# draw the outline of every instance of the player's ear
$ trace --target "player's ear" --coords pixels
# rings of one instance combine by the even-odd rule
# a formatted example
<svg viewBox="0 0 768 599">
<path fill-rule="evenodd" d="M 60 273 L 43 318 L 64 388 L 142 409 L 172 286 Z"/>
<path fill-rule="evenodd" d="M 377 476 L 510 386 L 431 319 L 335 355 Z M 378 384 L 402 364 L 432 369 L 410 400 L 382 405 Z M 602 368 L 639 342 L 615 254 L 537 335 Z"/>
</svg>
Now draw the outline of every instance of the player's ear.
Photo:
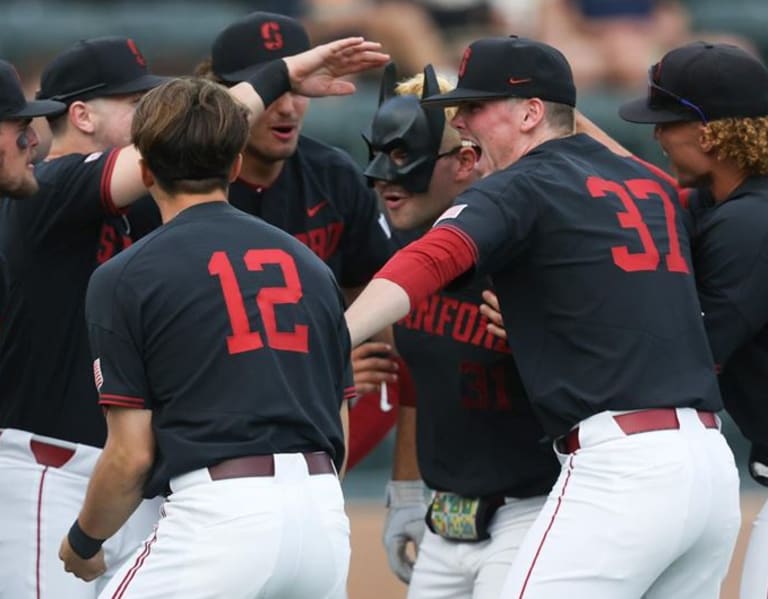
<svg viewBox="0 0 768 599">
<path fill-rule="evenodd" d="M 139 160 L 139 162 L 142 182 L 147 189 L 151 188 L 155 184 L 155 180 L 154 176 L 150 170 L 144 159 L 143 158 Z"/>
<path fill-rule="evenodd" d="M 528 132 L 537 126 L 545 117 L 545 111 L 546 109 L 543 101 L 538 98 L 532 98 L 524 100 L 525 106 L 521 123 L 521 131 Z"/>
<path fill-rule="evenodd" d="M 234 182 L 239 176 L 242 168 L 243 160 L 243 154 L 239 152 L 235 161 L 230 169 L 229 176 L 229 183 Z"/>
<path fill-rule="evenodd" d="M 712 136 L 707 134 L 707 126 L 702 123 L 697 123 L 698 131 L 698 139 L 700 147 L 703 152 L 708 153 L 712 152 L 714 148 L 713 140 Z"/>
<path fill-rule="evenodd" d="M 72 103 L 68 108 L 68 120 L 75 128 L 84 133 L 91 134 L 95 132 L 95 124 L 92 112 L 86 103 L 78 100 Z"/>
<path fill-rule="evenodd" d="M 460 149 L 457 155 L 458 163 L 459 165 L 455 175 L 456 181 L 461 183 L 473 180 L 476 176 L 476 166 L 479 159 L 479 155 L 475 148 L 470 146 L 465 146 Z"/>
</svg>

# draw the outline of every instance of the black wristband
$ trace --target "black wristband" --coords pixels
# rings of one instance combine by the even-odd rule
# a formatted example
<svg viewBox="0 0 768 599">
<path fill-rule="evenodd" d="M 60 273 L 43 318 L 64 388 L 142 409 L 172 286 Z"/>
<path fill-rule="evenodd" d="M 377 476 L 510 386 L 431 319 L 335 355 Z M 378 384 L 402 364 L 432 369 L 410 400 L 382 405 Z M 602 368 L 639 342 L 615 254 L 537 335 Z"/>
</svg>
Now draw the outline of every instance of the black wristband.
<svg viewBox="0 0 768 599">
<path fill-rule="evenodd" d="M 291 90 L 290 80 L 286 63 L 281 59 L 277 59 L 269 62 L 252 75 L 248 81 L 261 98 L 264 104 L 265 108 L 285 93 Z"/>
<path fill-rule="evenodd" d="M 68 533 L 67 537 L 71 548 L 81 559 L 89 559 L 96 555 L 103 545 L 104 540 L 94 538 L 89 536 L 81 529 L 77 520 L 75 520 Z"/>
</svg>

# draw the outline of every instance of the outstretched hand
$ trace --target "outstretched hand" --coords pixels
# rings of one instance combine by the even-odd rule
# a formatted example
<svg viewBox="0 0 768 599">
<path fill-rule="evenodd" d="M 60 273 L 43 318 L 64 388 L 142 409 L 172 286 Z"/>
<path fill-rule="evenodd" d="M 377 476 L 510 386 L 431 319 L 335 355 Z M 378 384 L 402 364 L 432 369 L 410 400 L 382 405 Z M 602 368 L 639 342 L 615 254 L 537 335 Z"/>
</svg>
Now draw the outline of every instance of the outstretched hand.
<svg viewBox="0 0 768 599">
<path fill-rule="evenodd" d="M 381 47 L 380 43 L 368 41 L 361 37 L 350 37 L 317 46 L 303 53 L 283 58 L 286 63 L 293 91 L 306 96 L 314 97 L 334 95 L 346 95 L 354 93 L 355 87 L 352 82 L 340 79 L 344 76 L 383 66 L 389 61 L 389 55 L 378 51 Z"/>
</svg>

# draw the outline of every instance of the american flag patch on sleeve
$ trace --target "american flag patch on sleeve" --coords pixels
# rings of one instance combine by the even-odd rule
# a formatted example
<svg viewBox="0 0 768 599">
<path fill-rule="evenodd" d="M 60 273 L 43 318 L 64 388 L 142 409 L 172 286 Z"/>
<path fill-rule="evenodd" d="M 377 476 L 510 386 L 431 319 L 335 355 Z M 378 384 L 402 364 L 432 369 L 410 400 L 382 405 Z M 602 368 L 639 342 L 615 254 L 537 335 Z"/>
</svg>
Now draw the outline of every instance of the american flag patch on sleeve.
<svg viewBox="0 0 768 599">
<path fill-rule="evenodd" d="M 95 384 L 98 392 L 100 390 L 103 384 L 103 377 L 100 362 L 100 357 L 93 361 L 93 368 Z"/>
<path fill-rule="evenodd" d="M 450 207 L 441 214 L 437 219 L 434 224 L 435 225 L 441 221 L 446 219 L 450 219 L 458 217 L 461 212 L 467 207 L 467 204 L 459 204 Z"/>
</svg>

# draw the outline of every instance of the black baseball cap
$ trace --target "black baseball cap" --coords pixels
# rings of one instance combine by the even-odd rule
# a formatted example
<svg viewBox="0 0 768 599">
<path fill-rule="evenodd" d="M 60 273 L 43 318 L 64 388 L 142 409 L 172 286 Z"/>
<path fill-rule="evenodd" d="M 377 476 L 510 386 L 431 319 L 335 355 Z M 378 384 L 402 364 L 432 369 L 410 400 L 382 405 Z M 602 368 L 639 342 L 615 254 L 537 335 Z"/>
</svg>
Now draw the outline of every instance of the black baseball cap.
<svg viewBox="0 0 768 599">
<path fill-rule="evenodd" d="M 253 67 L 270 61 L 303 52 L 310 48 L 309 36 L 303 26 L 296 20 L 287 16 L 270 12 L 256 11 L 231 24 L 218 34 L 212 46 L 212 69 L 214 74 L 225 82 L 232 83 L 248 80 L 254 73 Z"/>
<path fill-rule="evenodd" d="M 768 115 L 768 69 L 761 61 L 737 46 L 699 41 L 673 49 L 649 69 L 649 89 L 646 97 L 630 101 L 620 107 L 619 114 L 624 120 L 639 123 L 660 123 L 690 121 L 707 121 L 730 117 L 754 117 Z"/>
<path fill-rule="evenodd" d="M 66 106 L 59 102 L 44 100 L 26 101 L 18 74 L 13 66 L 4 60 L 0 60 L 0 121 L 22 119 L 59 114 L 66 110 Z"/>
<path fill-rule="evenodd" d="M 40 99 L 49 99 L 61 101 L 69 104 L 77 100 L 83 101 L 95 98 L 136 93 L 149 90 L 165 82 L 168 78 L 150 74 L 145 59 L 132 39 L 123 37 L 104 37 L 80 41 L 54 58 L 44 69 L 41 79 L 41 88 L 36 95 Z"/>
<path fill-rule="evenodd" d="M 449 92 L 428 97 L 422 100 L 422 104 L 448 106 L 467 101 L 493 100 L 508 97 L 533 98 L 574 106 L 576 102 L 576 93 L 571 68 L 565 56 L 557 49 L 541 42 L 517 36 L 485 38 L 474 42 L 465 49 L 459 69 L 459 76 L 456 88 Z"/>
</svg>

